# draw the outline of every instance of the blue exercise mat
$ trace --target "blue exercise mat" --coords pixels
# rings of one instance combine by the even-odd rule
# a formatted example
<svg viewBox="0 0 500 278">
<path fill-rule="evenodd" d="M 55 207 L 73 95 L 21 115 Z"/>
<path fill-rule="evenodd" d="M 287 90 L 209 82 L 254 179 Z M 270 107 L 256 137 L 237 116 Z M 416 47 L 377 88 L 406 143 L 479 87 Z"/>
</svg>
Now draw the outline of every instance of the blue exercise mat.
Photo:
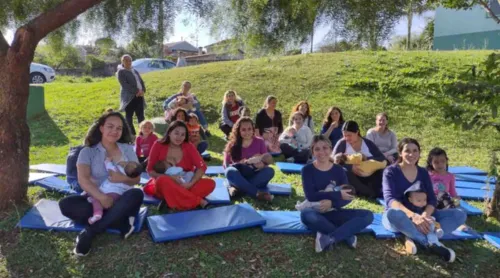
<svg viewBox="0 0 500 278">
<path fill-rule="evenodd" d="M 474 182 L 481 183 L 486 183 L 488 182 L 493 185 L 495 184 L 496 180 L 494 177 L 490 177 L 481 175 L 469 175 L 461 174 L 457 174 L 455 175 L 457 180 L 461 180 Z"/>
<path fill-rule="evenodd" d="M 50 177 L 54 177 L 57 175 L 53 173 L 29 173 L 29 178 L 28 182 L 31 184 L 37 182 L 37 181 L 45 179 Z"/>
<path fill-rule="evenodd" d="M 257 211 L 266 220 L 266 224 L 262 226 L 263 232 L 268 233 L 296 234 L 309 234 L 314 233 L 306 227 L 301 221 L 300 216 L 300 211 Z M 372 229 L 367 227 L 360 233 L 367 233 L 372 232 Z"/>
<path fill-rule="evenodd" d="M 26 229 L 34 229 L 54 231 L 59 231 L 78 232 L 82 231 L 84 227 L 76 224 L 71 220 L 63 215 L 62 215 L 57 201 L 45 199 L 41 199 L 23 216 L 17 225 L 18 227 Z M 148 210 L 146 207 L 142 207 L 134 222 L 135 229 L 134 232 L 139 233 L 147 216 Z M 119 231 L 110 229 L 106 232 L 113 233 L 119 233 Z"/>
<path fill-rule="evenodd" d="M 39 164 L 30 166 L 30 170 L 35 170 L 45 172 L 53 173 L 61 175 L 66 175 L 66 165 L 64 164 L 51 164 L 48 163 L 44 164 Z"/>
<path fill-rule="evenodd" d="M 216 186 L 213 192 L 208 195 L 205 199 L 211 204 L 217 205 L 230 204 L 230 198 L 227 187 L 226 188 L 225 182 L 227 180 L 220 178 L 213 178 L 216 183 Z M 160 202 L 160 200 L 153 196 L 145 194 L 144 192 L 144 198 L 143 202 L 144 204 L 153 205 L 158 205 Z"/>
<path fill-rule="evenodd" d="M 461 188 L 457 187 L 456 189 L 458 196 L 459 196 L 463 199 L 480 200 L 484 200 L 485 196 L 486 197 L 492 198 L 493 192 L 494 191 L 488 191 L 475 189 L 465 188 Z"/>
<path fill-rule="evenodd" d="M 281 155 L 283 153 L 279 152 L 270 152 L 270 153 L 273 157 L 277 157 Z"/>
<path fill-rule="evenodd" d="M 276 165 L 283 173 L 289 173 L 287 174 L 296 173 L 301 173 L 302 168 L 306 165 L 302 164 L 293 163 L 285 162 L 277 162 Z"/>
<path fill-rule="evenodd" d="M 491 244 L 497 248 L 500 249 L 500 232 L 494 233 L 493 233 L 488 232 L 483 235 L 484 239 L 486 240 Z"/>
<path fill-rule="evenodd" d="M 474 216 L 477 215 L 482 215 L 483 213 L 481 210 L 469 204 L 465 201 L 464 200 L 460 200 L 460 208 L 464 210 L 467 214 L 468 215 Z M 377 202 L 381 205 L 385 207 L 386 207 L 386 205 L 384 199 L 380 198 L 377 198 Z"/>
<path fill-rule="evenodd" d="M 380 213 L 374 213 L 374 219 L 371 225 L 368 226 L 367 229 L 371 229 L 377 239 L 380 239 L 395 238 L 401 235 L 390 231 L 386 229 L 385 228 L 382 223 L 382 214 Z"/>
<path fill-rule="evenodd" d="M 199 210 L 162 215 L 151 216 L 147 218 L 147 221 L 152 238 L 154 242 L 160 242 L 176 240 L 192 237 L 230 231 L 264 225 L 266 220 L 248 204 L 240 204 L 238 205 L 225 206 L 204 210 Z"/>
<path fill-rule="evenodd" d="M 291 185 L 287 184 L 283 184 L 269 183 L 267 187 L 269 191 L 270 194 L 274 195 L 278 195 L 287 196 L 291 195 L 292 191 L 292 189 Z M 224 179 L 224 183 L 226 187 L 230 187 L 230 185 L 227 179 Z"/>
<path fill-rule="evenodd" d="M 488 174 L 484 171 L 477 168 L 466 166 L 450 166 L 447 171 L 453 174 L 457 174 L 476 175 L 486 175 Z"/>
<path fill-rule="evenodd" d="M 75 194 L 79 193 L 77 192 L 71 188 L 71 187 L 66 181 L 54 176 L 52 176 L 35 182 L 34 184 L 41 187 L 45 188 L 46 190 L 58 192 L 62 194 L 70 195 L 71 194 Z"/>
<path fill-rule="evenodd" d="M 206 171 L 205 174 L 205 175 L 210 176 L 224 175 L 225 171 L 225 170 L 223 166 L 208 166 Z"/>
<path fill-rule="evenodd" d="M 473 182 L 473 181 L 456 180 L 455 186 L 457 187 L 455 188 L 464 188 L 480 190 L 486 190 L 487 186 L 488 186 L 493 189 L 495 188 L 495 185 L 493 184 L 488 185 L 484 183 Z"/>
</svg>

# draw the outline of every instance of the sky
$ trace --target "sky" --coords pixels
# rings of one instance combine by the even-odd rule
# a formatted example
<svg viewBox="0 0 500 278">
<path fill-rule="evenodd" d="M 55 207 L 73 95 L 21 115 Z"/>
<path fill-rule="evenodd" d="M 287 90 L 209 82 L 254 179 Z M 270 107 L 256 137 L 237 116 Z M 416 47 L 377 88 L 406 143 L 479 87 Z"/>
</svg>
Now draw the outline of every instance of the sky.
<svg viewBox="0 0 500 278">
<path fill-rule="evenodd" d="M 174 33 L 170 36 L 166 42 L 172 42 L 185 40 L 197 47 L 202 46 L 203 47 L 212 43 L 216 42 L 219 38 L 213 38 L 210 34 L 208 27 L 201 25 L 199 21 L 193 16 L 182 12 L 176 19 L 175 22 Z M 430 11 L 421 16 L 415 16 L 413 21 L 412 28 L 412 33 L 420 33 L 426 25 L 426 19 L 434 16 L 434 11 Z M 315 31 L 314 38 L 314 49 L 318 48 L 323 42 L 323 38 L 328 34 L 328 28 L 321 26 Z M 103 35 L 92 35 L 90 31 L 83 30 L 76 44 L 90 44 L 97 38 Z M 394 28 L 393 35 L 406 35 L 407 31 L 407 23 L 406 18 L 402 18 Z M 7 30 L 5 35 L 8 42 L 11 42 L 13 38 L 13 30 Z M 309 51 L 310 47 L 308 46 L 302 46 L 305 50 Z"/>
</svg>

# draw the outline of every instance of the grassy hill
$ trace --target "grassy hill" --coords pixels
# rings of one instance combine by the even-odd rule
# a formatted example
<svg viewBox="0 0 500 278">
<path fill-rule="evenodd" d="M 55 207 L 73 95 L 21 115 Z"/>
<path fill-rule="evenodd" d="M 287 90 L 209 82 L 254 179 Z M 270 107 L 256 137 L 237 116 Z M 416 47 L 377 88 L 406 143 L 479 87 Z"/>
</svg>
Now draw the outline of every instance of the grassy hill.
<svg viewBox="0 0 500 278">
<path fill-rule="evenodd" d="M 376 112 L 386 111 L 389 115 L 389 125 L 400 138 L 410 136 L 418 139 L 423 148 L 421 164 L 431 148 L 437 146 L 447 149 L 451 165 L 469 165 L 487 169 L 490 149 L 500 147 L 500 134 L 494 130 L 462 131 L 443 119 L 443 114 L 434 101 L 424 96 L 433 84 L 439 84 L 443 78 L 458 80 L 466 77 L 471 65 L 480 63 L 489 52 L 478 51 L 456 52 L 358 52 L 306 55 L 217 63 L 147 74 L 143 76 L 147 87 L 147 117 L 162 116 L 162 100 L 179 90 L 182 80 L 190 80 L 210 123 L 210 129 L 214 135 L 210 139 L 210 150 L 214 158 L 210 164 L 220 166 L 224 144 L 218 125 L 223 93 L 229 89 L 236 90 L 255 114 L 270 93 L 279 99 L 278 108 L 287 118 L 292 105 L 305 98 L 310 102 L 317 129 L 329 106 L 338 106 L 343 110 L 344 118 L 358 121 L 364 131 L 373 126 Z M 338 276 L 361 277 L 426 276 L 495 277 L 499 271 L 500 252 L 483 241 L 467 242 L 447 242 L 455 250 L 459 259 L 449 266 L 434 256 L 420 255 L 416 257 L 405 256 L 401 240 L 375 240 L 372 235 L 360 236 L 358 249 L 354 251 L 342 246 L 318 255 L 313 252 L 313 237 L 263 234 L 258 228 L 185 240 L 163 244 L 153 244 L 147 230 L 123 242 L 115 236 L 105 235 L 96 240 L 90 257 L 78 260 L 69 254 L 76 234 L 22 231 L 13 228 L 19 217 L 29 208 L 27 204 L 8 212 L 0 212 L 0 276 L 60 277 L 73 276 L 100 277 L 255 276 Z M 119 104 L 119 86 L 116 78 L 99 79 L 63 78 L 45 86 L 47 114 L 30 122 L 32 141 L 30 156 L 32 164 L 45 162 L 64 163 L 69 146 L 80 144 L 89 126 L 108 107 L 117 108 Z M 297 200 L 304 200 L 299 175 L 284 175 L 277 172 L 274 181 L 291 183 L 295 189 L 292 198 L 277 197 L 272 204 L 263 204 L 248 198 L 239 201 L 251 202 L 257 209 L 276 210 L 292 210 Z M 496 220 L 471 217 L 467 223 L 478 230 L 500 231 L 500 224 Z M 42 198 L 58 199 L 62 196 L 36 188 L 30 188 L 30 203 Z M 383 207 L 361 198 L 349 205 L 381 212 Z M 477 207 L 483 204 L 474 202 Z"/>
</svg>

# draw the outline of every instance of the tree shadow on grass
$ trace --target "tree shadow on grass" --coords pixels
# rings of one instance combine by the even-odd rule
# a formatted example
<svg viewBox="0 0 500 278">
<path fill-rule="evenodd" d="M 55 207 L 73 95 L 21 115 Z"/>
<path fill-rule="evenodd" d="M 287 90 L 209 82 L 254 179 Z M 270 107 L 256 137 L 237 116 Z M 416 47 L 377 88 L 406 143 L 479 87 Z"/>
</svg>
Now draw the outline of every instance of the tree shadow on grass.
<svg viewBox="0 0 500 278">
<path fill-rule="evenodd" d="M 61 146 L 69 144 L 69 140 L 67 138 L 48 114 L 47 111 L 27 121 L 30 129 L 31 137 L 31 146 L 36 146 L 40 147 L 45 146 Z"/>
</svg>

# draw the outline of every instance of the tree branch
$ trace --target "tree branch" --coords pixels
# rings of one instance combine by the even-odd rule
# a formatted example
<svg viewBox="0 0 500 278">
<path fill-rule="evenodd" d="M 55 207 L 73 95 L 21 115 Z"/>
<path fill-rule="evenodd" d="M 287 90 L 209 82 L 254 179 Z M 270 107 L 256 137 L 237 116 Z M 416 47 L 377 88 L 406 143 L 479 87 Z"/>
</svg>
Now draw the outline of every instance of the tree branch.
<svg viewBox="0 0 500 278">
<path fill-rule="evenodd" d="M 2 33 L 0 29 L 0 56 L 2 56 L 6 54 L 9 48 L 9 45 Z"/>
<path fill-rule="evenodd" d="M 478 0 L 478 1 L 488 13 L 491 17 L 492 19 L 496 21 L 497 24 L 500 24 L 500 18 L 496 16 L 489 6 L 487 2 L 483 0 Z M 499 3 L 500 5 L 500 2 Z"/>
</svg>

